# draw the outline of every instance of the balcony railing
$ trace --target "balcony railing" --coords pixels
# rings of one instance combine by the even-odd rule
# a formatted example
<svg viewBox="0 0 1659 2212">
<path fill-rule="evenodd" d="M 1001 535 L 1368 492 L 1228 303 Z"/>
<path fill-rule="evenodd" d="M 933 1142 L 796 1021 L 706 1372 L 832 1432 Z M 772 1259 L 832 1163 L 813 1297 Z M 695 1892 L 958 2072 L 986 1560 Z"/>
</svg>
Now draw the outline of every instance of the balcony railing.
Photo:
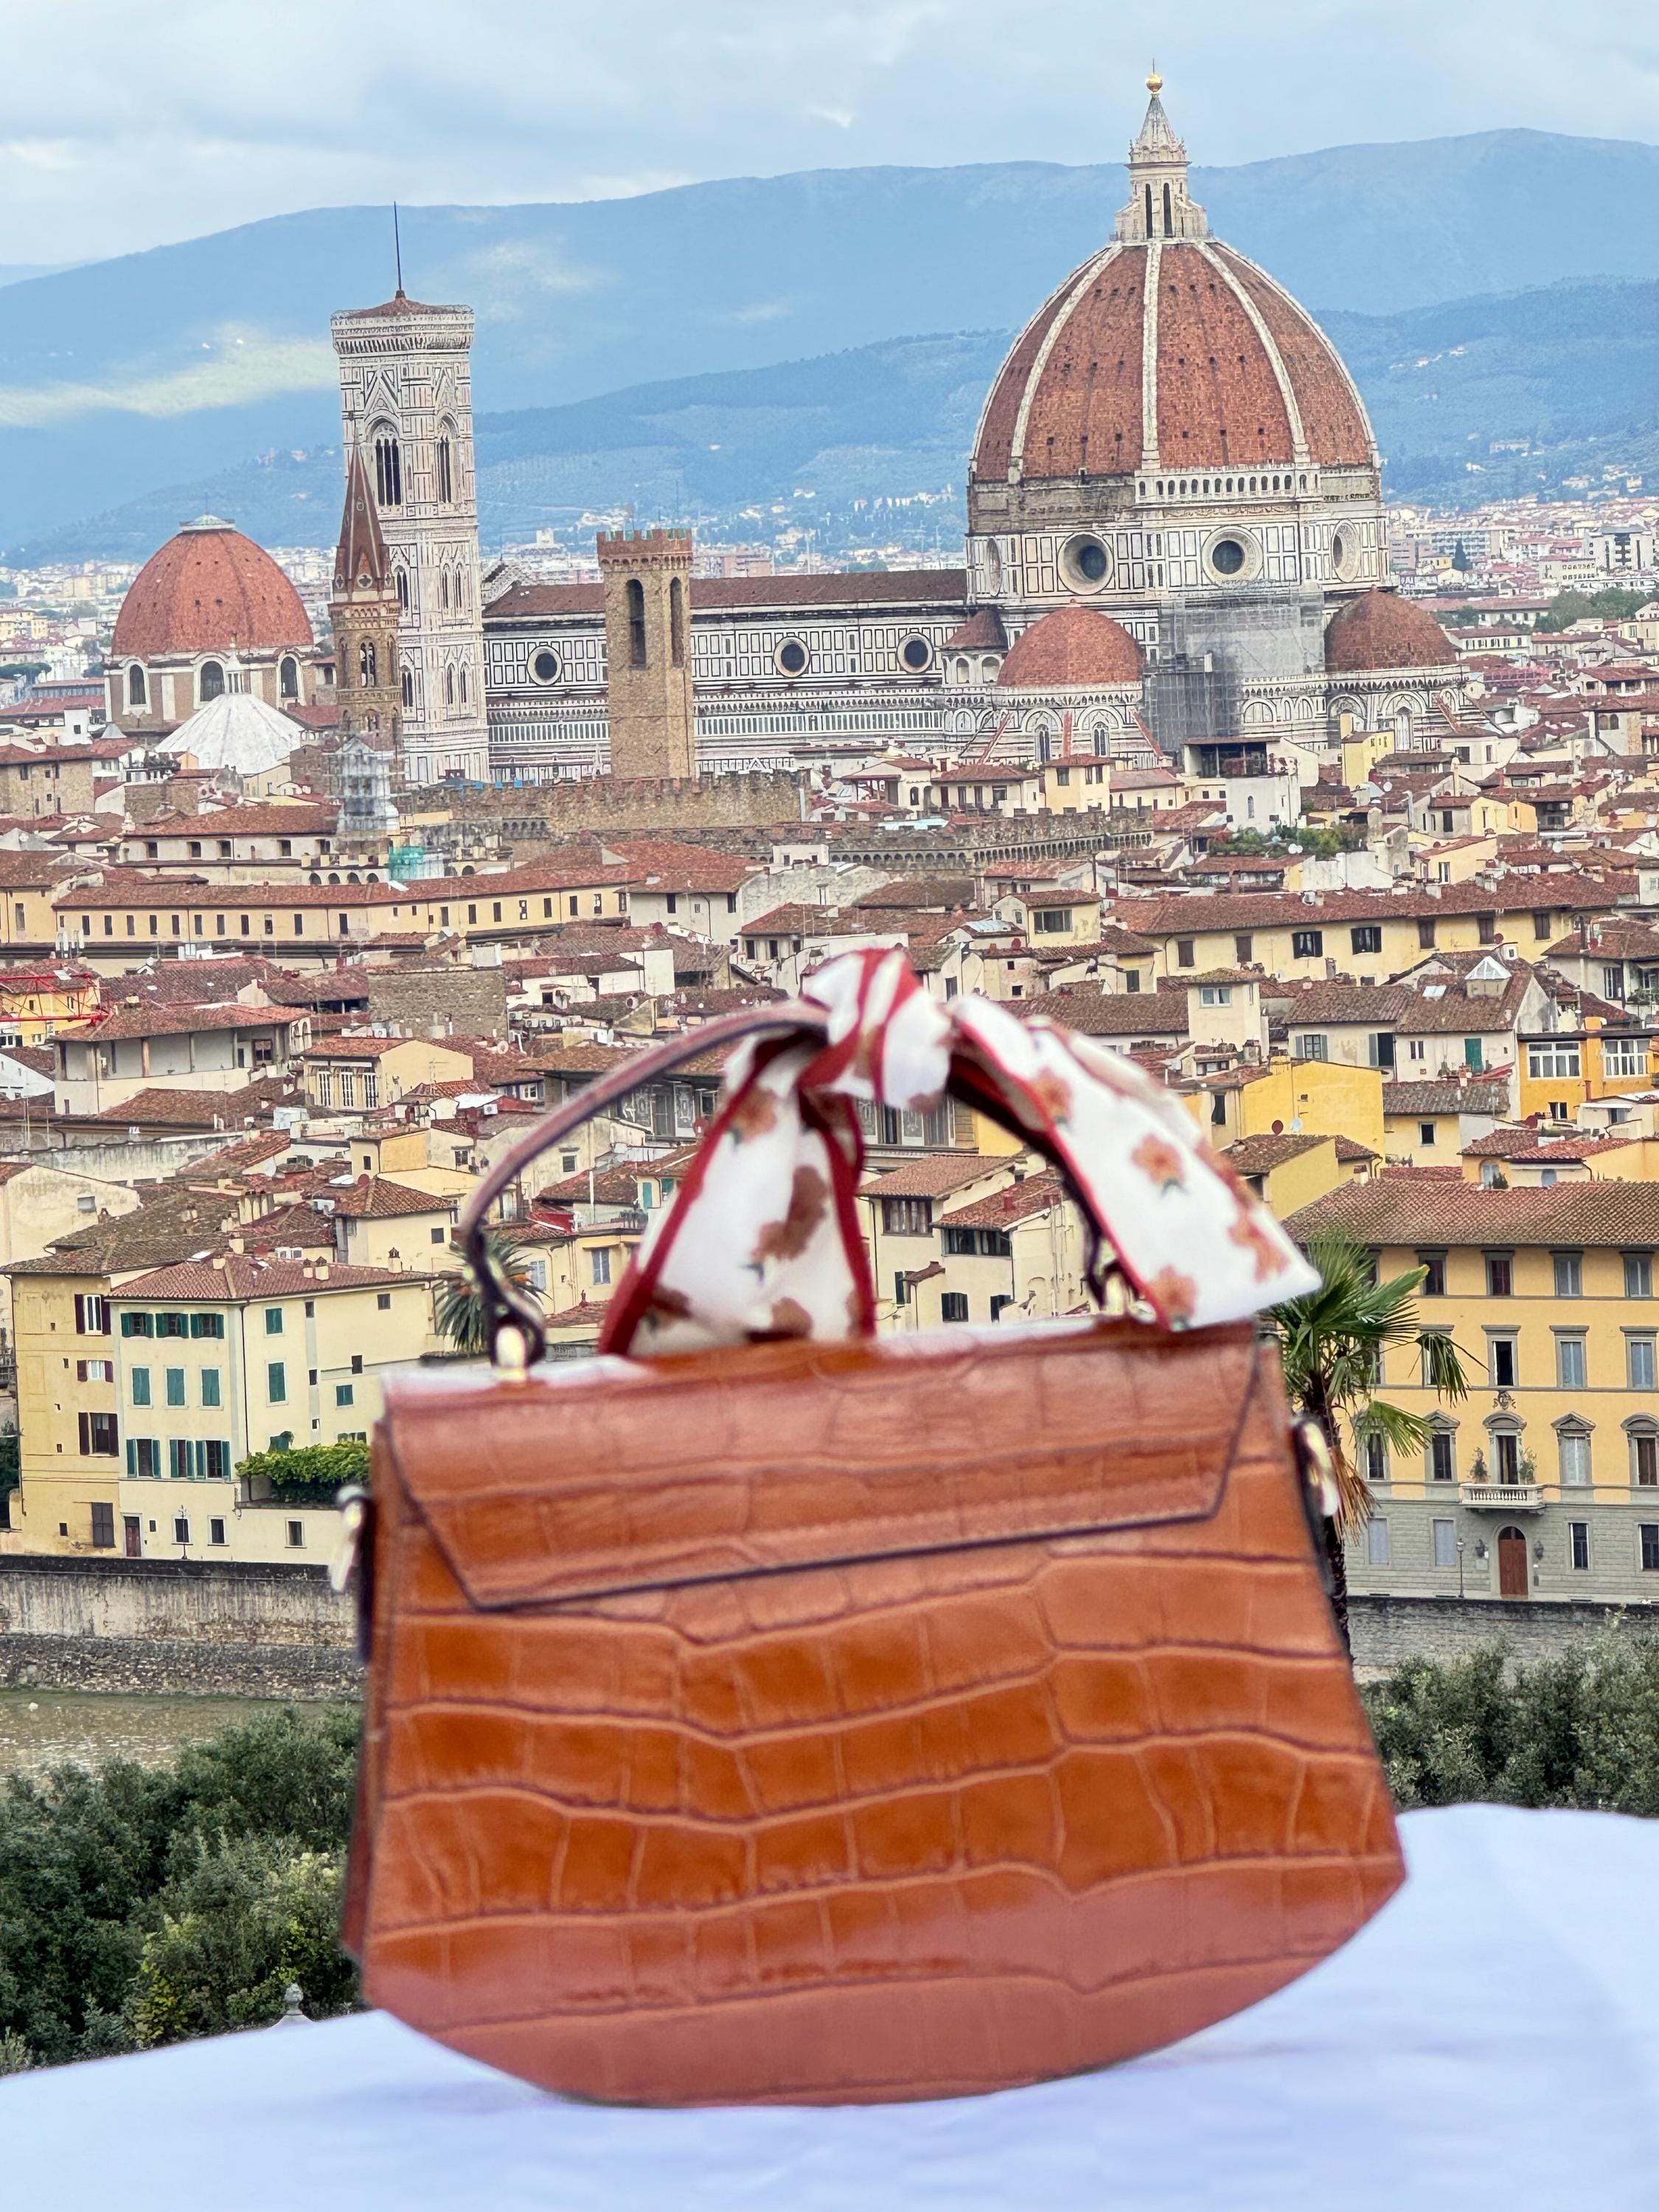
<svg viewBox="0 0 1659 2212">
<path fill-rule="evenodd" d="M 1476 1510 L 1522 1512 L 1541 1511 L 1544 1503 L 1541 1487 L 1538 1482 L 1478 1483 L 1464 1481 L 1460 1486 L 1461 1501 L 1464 1506 Z"/>
</svg>

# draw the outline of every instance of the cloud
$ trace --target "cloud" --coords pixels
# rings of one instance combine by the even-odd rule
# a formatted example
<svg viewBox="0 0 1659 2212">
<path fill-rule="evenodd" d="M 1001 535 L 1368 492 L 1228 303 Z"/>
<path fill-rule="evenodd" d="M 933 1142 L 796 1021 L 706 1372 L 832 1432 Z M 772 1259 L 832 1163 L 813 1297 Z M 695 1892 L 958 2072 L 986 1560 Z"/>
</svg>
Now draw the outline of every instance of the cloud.
<svg viewBox="0 0 1659 2212">
<path fill-rule="evenodd" d="M 228 329 L 215 333 L 210 359 L 179 371 L 91 383 L 62 382 L 34 386 L 0 386 L 0 428 L 39 428 L 100 412 L 124 412 L 155 418 L 181 416 L 206 409 L 243 405 L 295 392 L 334 387 L 337 367 L 330 344 L 301 340 L 273 340 Z"/>
<path fill-rule="evenodd" d="M 9 137 L 0 137 L 0 228 L 9 260 L 58 262 L 112 254 L 299 208 L 342 203 L 468 204 L 617 197 L 692 179 L 769 173 L 823 164 L 1117 161 L 1135 125 L 1152 39 L 1144 18 L 1074 0 L 1023 0 L 1016 21 L 999 0 L 632 0 L 603 9 L 532 0 L 471 0 L 459 37 L 454 0 L 398 0 L 393 38 L 386 6 L 305 0 L 10 0 L 5 24 Z M 1602 136 L 1659 137 L 1659 12 L 1613 0 L 1191 0 L 1159 19 L 1156 44 L 1172 112 L 1200 161 L 1228 163 L 1359 139 L 1389 141 L 1516 125 Z"/>
</svg>

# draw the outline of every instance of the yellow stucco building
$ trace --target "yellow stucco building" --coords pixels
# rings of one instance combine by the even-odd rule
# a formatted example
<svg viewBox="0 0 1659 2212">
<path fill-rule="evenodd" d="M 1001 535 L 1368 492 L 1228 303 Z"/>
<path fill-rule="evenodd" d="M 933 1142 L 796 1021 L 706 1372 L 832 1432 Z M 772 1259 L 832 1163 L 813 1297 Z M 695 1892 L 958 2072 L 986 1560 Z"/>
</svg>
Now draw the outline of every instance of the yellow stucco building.
<svg viewBox="0 0 1659 2212">
<path fill-rule="evenodd" d="M 1462 1182 L 1385 1181 L 1337 1190 L 1290 1218 L 1289 1227 L 1303 1241 L 1322 1229 L 1340 1229 L 1373 1253 L 1382 1280 L 1420 1267 L 1428 1270 L 1417 1304 L 1419 1327 L 1450 1335 L 1470 1384 L 1466 1400 L 1444 1401 L 1425 1384 L 1423 1357 L 1413 1342 L 1388 1353 L 1377 1394 L 1432 1423 L 1429 1448 L 1398 1460 L 1374 1444 L 1362 1458 L 1376 1502 L 1372 1521 L 1352 1547 L 1348 1568 L 1354 1588 L 1425 1595 L 1659 1601 L 1659 1183 L 1572 1181 L 1549 1188 L 1486 1188 Z"/>
</svg>

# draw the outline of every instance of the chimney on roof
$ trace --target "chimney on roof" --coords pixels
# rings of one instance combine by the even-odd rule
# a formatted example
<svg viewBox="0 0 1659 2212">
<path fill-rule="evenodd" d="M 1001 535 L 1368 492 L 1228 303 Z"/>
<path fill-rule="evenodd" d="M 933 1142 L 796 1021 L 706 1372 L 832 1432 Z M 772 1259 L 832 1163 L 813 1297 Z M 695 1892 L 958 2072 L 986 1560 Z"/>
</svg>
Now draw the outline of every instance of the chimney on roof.
<svg viewBox="0 0 1659 2212">
<path fill-rule="evenodd" d="M 325 1259 L 319 1259 L 314 1265 L 314 1279 L 319 1282 L 326 1282 L 330 1277 L 330 1262 Z"/>
</svg>

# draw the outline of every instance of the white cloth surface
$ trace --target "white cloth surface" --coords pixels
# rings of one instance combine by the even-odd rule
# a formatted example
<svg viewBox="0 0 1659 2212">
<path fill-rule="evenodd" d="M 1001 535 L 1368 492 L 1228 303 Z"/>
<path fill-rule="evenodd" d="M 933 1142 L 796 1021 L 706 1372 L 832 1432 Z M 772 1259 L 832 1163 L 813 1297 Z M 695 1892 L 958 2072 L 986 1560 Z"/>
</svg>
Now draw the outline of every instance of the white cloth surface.
<svg viewBox="0 0 1659 2212">
<path fill-rule="evenodd" d="M 0 2081 L 0 2205 L 65 2212 L 1654 2212 L 1659 2182 L 1659 1825 L 1603 1814 L 1469 1807 L 1407 1816 L 1402 1825 L 1413 1876 L 1401 1894 L 1344 1950 L 1273 1998 L 1177 2046 L 1113 2070 L 987 2098 L 872 2108 L 645 2112 L 568 2103 L 447 2052 L 381 2014 L 234 2036 Z"/>
</svg>

